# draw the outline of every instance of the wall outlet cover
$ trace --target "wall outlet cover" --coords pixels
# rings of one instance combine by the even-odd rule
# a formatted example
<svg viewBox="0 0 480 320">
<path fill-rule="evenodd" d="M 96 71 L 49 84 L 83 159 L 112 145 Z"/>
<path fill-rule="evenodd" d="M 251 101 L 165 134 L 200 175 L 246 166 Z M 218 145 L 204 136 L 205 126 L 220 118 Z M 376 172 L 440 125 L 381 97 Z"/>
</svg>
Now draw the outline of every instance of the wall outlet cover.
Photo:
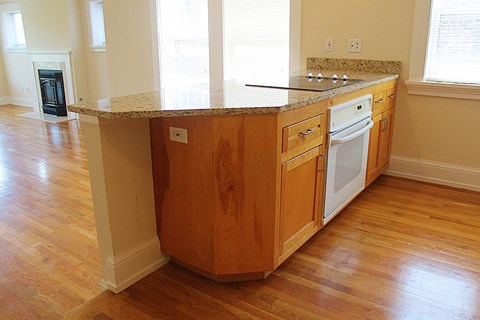
<svg viewBox="0 0 480 320">
<path fill-rule="evenodd" d="M 188 144 L 188 134 L 187 129 L 174 127 L 169 127 L 169 133 L 171 142 L 172 141 L 180 142 L 181 143 Z"/>
</svg>

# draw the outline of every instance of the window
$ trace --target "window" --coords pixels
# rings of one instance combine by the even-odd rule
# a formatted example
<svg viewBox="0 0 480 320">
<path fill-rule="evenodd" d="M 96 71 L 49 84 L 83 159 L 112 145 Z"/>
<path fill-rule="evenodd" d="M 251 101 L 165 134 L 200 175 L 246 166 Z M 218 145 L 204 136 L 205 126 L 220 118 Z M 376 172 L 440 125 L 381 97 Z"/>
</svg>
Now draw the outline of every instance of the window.
<svg viewBox="0 0 480 320">
<path fill-rule="evenodd" d="M 280 0 L 245 0 L 241 1 L 235 0 L 224 0 L 224 69 L 225 79 L 237 79 L 244 82 L 255 81 L 270 81 L 288 74 L 289 63 L 290 11 L 290 1 Z"/>
<path fill-rule="evenodd" d="M 18 49 L 25 48 L 26 46 L 22 16 L 20 12 L 16 11 L 17 12 L 6 12 L 2 14 L 3 16 L 3 33 L 4 47 L 10 49 Z"/>
<path fill-rule="evenodd" d="M 433 0 L 431 10 L 429 39 L 427 51 L 425 71 L 425 80 L 432 81 L 472 84 L 480 84 L 480 79 L 478 75 L 480 74 L 480 1 L 476 0 Z"/>
<path fill-rule="evenodd" d="M 292 46 L 290 42 L 291 36 L 291 15 L 290 0 L 222 0 L 158 0 L 159 15 L 158 20 L 160 39 L 159 43 L 161 84 L 162 88 L 180 87 L 185 85 L 200 84 L 222 85 L 224 80 L 236 79 L 242 82 L 255 81 L 267 81 L 289 73 L 290 51 L 299 50 L 299 46 Z"/>
<path fill-rule="evenodd" d="M 160 51 L 161 78 L 162 88 L 180 87 L 186 85 L 200 84 L 209 82 L 209 46 L 208 11 L 208 0 L 160 0 L 159 5 Z"/>
<path fill-rule="evenodd" d="M 106 42 L 104 23 L 103 4 L 103 0 L 89 0 L 89 12 L 90 24 L 91 40 L 90 38 L 92 48 L 98 48 L 100 49 L 105 48 Z"/>
<path fill-rule="evenodd" d="M 415 2 L 415 10 L 412 39 L 412 44 L 409 74 L 409 79 L 405 82 L 408 94 L 465 99 L 480 100 L 480 86 L 478 76 L 472 80 L 478 72 L 479 57 L 478 52 L 478 39 L 479 34 L 478 21 L 468 15 L 467 10 L 473 16 L 478 15 L 479 0 L 427 0 Z M 466 76 L 455 71 L 456 67 L 465 71 L 464 61 L 469 61 Z M 448 35 L 449 30 L 455 30 L 459 37 Z M 469 37 L 463 37 L 464 32 Z M 456 16 L 453 20 L 452 15 Z M 472 27 L 475 31 L 471 31 Z"/>
</svg>

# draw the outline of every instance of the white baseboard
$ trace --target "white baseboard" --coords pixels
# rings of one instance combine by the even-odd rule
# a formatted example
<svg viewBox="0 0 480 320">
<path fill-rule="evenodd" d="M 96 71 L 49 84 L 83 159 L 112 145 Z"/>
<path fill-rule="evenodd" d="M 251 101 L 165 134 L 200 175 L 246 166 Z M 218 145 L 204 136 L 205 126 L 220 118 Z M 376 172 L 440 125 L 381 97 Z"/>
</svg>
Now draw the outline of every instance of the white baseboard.
<svg viewBox="0 0 480 320">
<path fill-rule="evenodd" d="M 1 106 L 10 104 L 10 97 L 0 97 L 0 104 Z"/>
<path fill-rule="evenodd" d="M 422 160 L 404 157 L 393 157 L 392 155 L 389 168 L 384 174 L 395 176 L 444 185 L 476 191 L 480 191 L 480 168 L 455 165 L 439 162 Z"/>
<path fill-rule="evenodd" d="M 35 106 L 34 99 L 29 98 L 17 97 L 9 97 L 9 104 L 15 105 L 17 106 L 32 107 L 34 108 Z"/>
<path fill-rule="evenodd" d="M 104 265 L 104 278 L 101 282 L 101 286 L 117 294 L 136 282 L 169 262 L 169 256 L 165 255 L 160 252 L 160 244 L 158 238 L 155 238 L 120 255 L 115 257 L 109 257 Z"/>
</svg>

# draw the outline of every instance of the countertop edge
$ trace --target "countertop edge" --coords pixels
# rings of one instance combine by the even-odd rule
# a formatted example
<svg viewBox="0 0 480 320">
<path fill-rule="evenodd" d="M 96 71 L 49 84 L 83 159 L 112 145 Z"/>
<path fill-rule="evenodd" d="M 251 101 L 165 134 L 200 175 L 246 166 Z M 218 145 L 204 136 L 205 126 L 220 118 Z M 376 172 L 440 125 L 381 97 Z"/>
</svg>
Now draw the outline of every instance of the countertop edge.
<svg viewBox="0 0 480 320">
<path fill-rule="evenodd" d="M 279 106 L 251 107 L 222 108 L 202 109 L 194 109 L 188 110 L 184 109 L 174 110 L 145 110 L 113 111 L 85 108 L 80 105 L 68 105 L 68 111 L 90 116 L 99 117 L 99 118 L 116 120 L 121 119 L 143 119 L 167 117 L 205 116 L 224 115 L 266 114 L 286 112 L 300 108 L 310 104 L 316 103 L 358 90 L 400 78 L 400 74 L 385 74 L 385 77 L 370 81 L 361 82 L 354 85 L 340 88 L 325 92 L 319 92 L 317 96 L 301 100 L 297 102 Z M 270 89 L 273 90 L 286 90 L 288 89 Z M 289 89 L 288 91 L 295 91 Z"/>
</svg>

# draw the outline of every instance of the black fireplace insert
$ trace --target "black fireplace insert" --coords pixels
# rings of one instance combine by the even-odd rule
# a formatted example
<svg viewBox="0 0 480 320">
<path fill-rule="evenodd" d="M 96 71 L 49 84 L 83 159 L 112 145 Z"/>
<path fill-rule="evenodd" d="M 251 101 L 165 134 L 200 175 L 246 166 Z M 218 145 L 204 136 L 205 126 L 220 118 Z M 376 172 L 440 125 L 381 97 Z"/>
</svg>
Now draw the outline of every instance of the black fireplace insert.
<svg viewBox="0 0 480 320">
<path fill-rule="evenodd" d="M 67 111 L 66 106 L 64 85 L 63 78 L 63 74 L 61 70 L 52 70 L 40 69 L 38 70 L 42 100 L 42 108 L 44 113 L 59 116 L 67 116 Z"/>
</svg>

